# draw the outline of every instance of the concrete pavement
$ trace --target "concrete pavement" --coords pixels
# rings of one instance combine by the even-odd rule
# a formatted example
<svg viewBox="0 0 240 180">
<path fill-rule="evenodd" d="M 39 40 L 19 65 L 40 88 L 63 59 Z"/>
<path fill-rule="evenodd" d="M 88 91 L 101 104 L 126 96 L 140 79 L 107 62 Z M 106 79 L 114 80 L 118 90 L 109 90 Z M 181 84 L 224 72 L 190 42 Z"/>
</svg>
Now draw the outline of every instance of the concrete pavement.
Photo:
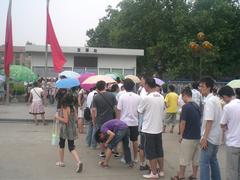
<svg viewBox="0 0 240 180">
<path fill-rule="evenodd" d="M 97 155 L 100 151 L 90 149 L 85 146 L 85 134 L 81 134 L 76 142 L 76 147 L 84 164 L 83 172 L 79 174 L 74 173 L 75 163 L 72 158 L 66 147 L 65 159 L 66 167 L 60 168 L 55 166 L 55 163 L 58 159 L 57 146 L 51 146 L 51 137 L 52 123 L 50 123 L 46 126 L 40 125 L 36 126 L 29 120 L 33 117 L 28 114 L 28 107 L 23 104 L 11 104 L 8 106 L 0 105 L 0 132 L 0 180 L 71 180 L 79 179 L 94 180 L 109 180 L 115 179 L 136 180 L 143 179 L 141 175 L 145 172 L 140 172 L 137 164 L 133 169 L 129 169 L 116 158 L 112 158 L 110 162 L 110 168 L 104 169 L 98 166 L 99 157 Z M 165 177 L 160 179 L 170 179 L 171 176 L 176 175 L 178 168 L 178 155 L 179 149 L 177 140 L 179 135 L 175 134 L 163 134 L 163 141 L 165 157 Z M 225 179 L 225 152 L 224 147 L 220 147 L 218 155 L 220 161 L 221 171 L 224 180 Z M 51 119 L 55 113 L 55 106 L 46 106 L 46 117 Z M 190 176 L 190 168 L 189 166 L 185 177 Z"/>
</svg>

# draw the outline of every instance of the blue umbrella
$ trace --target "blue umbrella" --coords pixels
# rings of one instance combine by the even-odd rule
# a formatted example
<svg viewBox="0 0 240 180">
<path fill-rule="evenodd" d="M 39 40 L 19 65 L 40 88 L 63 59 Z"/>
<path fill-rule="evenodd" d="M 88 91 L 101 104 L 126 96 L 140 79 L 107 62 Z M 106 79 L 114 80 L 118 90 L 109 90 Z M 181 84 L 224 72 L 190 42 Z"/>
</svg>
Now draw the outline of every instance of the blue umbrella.
<svg viewBox="0 0 240 180">
<path fill-rule="evenodd" d="M 60 88 L 69 89 L 73 87 L 81 85 L 80 84 L 80 83 L 78 79 L 68 78 L 64 79 L 61 79 L 56 82 L 56 87 L 60 89 Z"/>
</svg>

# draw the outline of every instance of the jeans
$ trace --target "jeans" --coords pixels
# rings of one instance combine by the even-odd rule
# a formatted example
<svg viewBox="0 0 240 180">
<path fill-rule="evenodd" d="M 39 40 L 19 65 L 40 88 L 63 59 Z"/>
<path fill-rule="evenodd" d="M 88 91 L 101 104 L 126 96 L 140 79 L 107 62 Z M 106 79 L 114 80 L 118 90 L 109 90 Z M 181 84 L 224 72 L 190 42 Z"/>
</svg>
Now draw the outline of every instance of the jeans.
<svg viewBox="0 0 240 180">
<path fill-rule="evenodd" d="M 218 146 L 219 145 L 210 144 L 212 143 L 208 142 L 208 146 L 206 150 L 202 149 L 200 155 L 200 180 L 221 180 L 221 177 L 220 170 L 217 158 Z M 210 175 L 211 174 L 211 178 Z M 210 172 L 211 170 L 211 173 Z"/>
<path fill-rule="evenodd" d="M 87 143 L 88 147 L 91 147 L 95 149 L 97 145 L 97 143 L 95 139 L 96 128 L 94 127 L 93 126 L 92 122 L 90 121 L 89 123 L 88 121 L 87 128 L 86 141 L 86 145 Z"/>
<path fill-rule="evenodd" d="M 123 144 L 124 158 L 127 164 L 131 163 L 132 162 L 130 149 L 129 146 L 129 130 L 127 127 L 126 129 L 120 130 L 119 129 L 116 133 L 115 131 L 115 135 L 111 142 L 109 143 L 108 148 L 112 150 L 118 145 L 118 143 L 122 141 Z"/>
</svg>

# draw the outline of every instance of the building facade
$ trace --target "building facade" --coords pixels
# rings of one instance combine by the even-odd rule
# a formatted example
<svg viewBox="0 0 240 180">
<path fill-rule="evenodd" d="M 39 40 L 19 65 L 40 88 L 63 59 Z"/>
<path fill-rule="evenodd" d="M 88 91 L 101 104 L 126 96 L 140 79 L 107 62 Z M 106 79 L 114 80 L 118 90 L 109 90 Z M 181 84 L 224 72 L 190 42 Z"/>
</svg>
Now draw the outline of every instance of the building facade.
<svg viewBox="0 0 240 180">
<path fill-rule="evenodd" d="M 106 48 L 82 47 L 62 47 L 62 50 L 66 59 L 66 62 L 63 68 L 65 70 L 72 70 L 79 73 L 88 72 L 93 72 L 97 74 L 105 74 L 114 72 L 119 73 L 125 75 L 136 75 L 136 61 L 138 56 L 144 56 L 144 50 L 136 49 L 128 49 Z M 26 55 L 29 60 L 30 58 L 31 64 L 31 69 L 38 75 L 45 78 L 45 46 L 31 45 L 26 45 L 25 50 Z M 47 68 L 48 66 L 47 73 L 47 77 L 55 77 L 58 75 L 54 71 L 53 66 L 50 47 L 48 49 L 49 53 L 48 54 Z"/>
</svg>

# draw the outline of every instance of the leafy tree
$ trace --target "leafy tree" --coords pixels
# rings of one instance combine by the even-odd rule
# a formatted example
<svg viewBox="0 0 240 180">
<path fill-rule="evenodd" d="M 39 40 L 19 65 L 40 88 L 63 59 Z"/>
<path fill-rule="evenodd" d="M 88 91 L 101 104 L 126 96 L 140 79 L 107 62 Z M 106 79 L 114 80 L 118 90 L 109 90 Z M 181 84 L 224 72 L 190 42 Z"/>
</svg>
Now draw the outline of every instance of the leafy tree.
<svg viewBox="0 0 240 180">
<path fill-rule="evenodd" d="M 170 79 L 182 78 L 189 79 L 197 79 L 199 76 L 199 58 L 192 54 L 188 46 L 189 42 L 196 41 L 196 34 L 201 31 L 205 33 L 207 38 L 214 46 L 213 50 L 207 53 L 201 53 L 200 57 L 203 67 L 202 75 L 211 75 L 217 78 L 230 77 L 235 76 L 239 73 L 240 53 L 237 49 L 240 48 L 239 38 L 240 34 L 240 11 L 239 0 L 197 0 L 193 1 L 181 0 L 122 0 L 115 10 L 110 6 L 106 11 L 107 15 L 100 20 L 98 26 L 94 29 L 87 30 L 87 34 L 89 38 L 88 45 L 93 46 L 120 48 L 137 48 L 145 50 L 145 56 L 138 59 L 138 72 L 158 73 L 159 76 Z"/>
</svg>

